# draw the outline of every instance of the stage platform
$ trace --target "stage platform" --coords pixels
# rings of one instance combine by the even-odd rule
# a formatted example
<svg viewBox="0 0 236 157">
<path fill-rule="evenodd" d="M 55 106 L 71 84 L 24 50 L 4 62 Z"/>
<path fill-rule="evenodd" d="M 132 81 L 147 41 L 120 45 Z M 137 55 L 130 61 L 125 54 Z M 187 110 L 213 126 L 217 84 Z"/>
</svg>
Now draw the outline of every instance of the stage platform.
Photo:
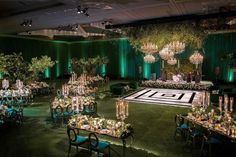
<svg viewBox="0 0 236 157">
<path fill-rule="evenodd" d="M 194 102 L 200 102 L 203 91 L 187 90 L 166 89 L 150 88 L 146 88 L 142 90 L 141 90 L 124 97 L 125 100 L 133 102 L 148 103 L 160 105 L 167 105 L 183 107 L 191 107 L 191 104 Z"/>
</svg>

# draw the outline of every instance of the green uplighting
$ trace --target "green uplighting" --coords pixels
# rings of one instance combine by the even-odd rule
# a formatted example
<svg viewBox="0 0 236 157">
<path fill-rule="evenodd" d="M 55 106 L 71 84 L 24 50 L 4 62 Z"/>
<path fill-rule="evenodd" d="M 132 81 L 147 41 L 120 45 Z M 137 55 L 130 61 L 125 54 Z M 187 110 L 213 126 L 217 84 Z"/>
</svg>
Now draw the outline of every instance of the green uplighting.
<svg viewBox="0 0 236 157">
<path fill-rule="evenodd" d="M 67 66 L 67 70 L 68 74 L 71 74 L 72 72 L 72 64 L 71 59 L 68 59 Z"/>
<path fill-rule="evenodd" d="M 105 76 L 106 74 L 106 64 L 102 64 L 104 65 L 101 65 L 100 72 L 102 76 Z"/>
<path fill-rule="evenodd" d="M 45 68 L 44 74 L 45 78 L 50 78 L 50 69 L 48 67 L 46 70 Z"/>
<path fill-rule="evenodd" d="M 127 74 L 127 70 L 126 72 L 127 67 L 127 63 L 126 59 L 127 61 L 126 57 L 127 45 L 128 44 L 127 41 L 128 40 L 120 39 L 119 46 L 119 58 L 120 64 L 119 62 L 120 68 L 120 74 L 121 78 L 125 78 Z"/>
<path fill-rule="evenodd" d="M 0 71 L 0 79 L 3 79 L 3 75 Z"/>
<path fill-rule="evenodd" d="M 147 63 L 143 62 L 143 77 L 147 79 L 150 79 L 151 71 L 151 65 Z"/>
<path fill-rule="evenodd" d="M 232 69 L 230 69 L 228 75 L 228 80 L 229 82 L 233 82 L 234 77 L 234 73 Z"/>
<path fill-rule="evenodd" d="M 56 77 L 59 77 L 60 75 L 60 47 L 58 46 L 56 46 L 56 66 L 55 64 L 56 68 Z"/>
</svg>

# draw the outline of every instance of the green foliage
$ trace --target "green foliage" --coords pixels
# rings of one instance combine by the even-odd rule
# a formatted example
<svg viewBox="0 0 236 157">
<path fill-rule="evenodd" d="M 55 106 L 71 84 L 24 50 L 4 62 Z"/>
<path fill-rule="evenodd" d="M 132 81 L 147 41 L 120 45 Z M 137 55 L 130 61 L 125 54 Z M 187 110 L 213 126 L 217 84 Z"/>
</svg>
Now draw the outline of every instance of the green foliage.
<svg viewBox="0 0 236 157">
<path fill-rule="evenodd" d="M 171 80 L 172 80 L 172 75 L 175 74 L 176 74 L 176 72 L 183 74 L 186 76 L 187 74 L 191 72 L 192 74 L 195 70 L 194 65 L 189 62 L 188 59 L 181 59 L 180 62 L 180 67 L 178 70 L 177 65 L 170 65 L 166 63 L 164 69 L 167 73 L 167 78 Z"/>
<path fill-rule="evenodd" d="M 46 68 L 52 67 L 55 63 L 56 62 L 52 61 L 50 57 L 46 56 L 41 56 L 41 58 L 36 58 L 38 57 L 32 58 L 31 63 L 29 66 L 29 71 L 32 72 L 33 72 L 33 77 L 38 77 L 39 73 L 43 73 Z"/>
<path fill-rule="evenodd" d="M 6 59 L 4 54 L 2 53 L 0 53 L 0 73 L 5 73 L 6 71 Z"/>
<path fill-rule="evenodd" d="M 10 81 L 15 82 L 16 79 L 20 79 L 24 81 L 25 80 L 27 79 L 29 75 L 28 70 L 28 63 L 24 61 L 24 60 L 21 53 L 18 54 L 14 53 L 13 54 L 7 55 L 1 54 L 0 57 L 1 67 L 0 65 L 1 72 L 3 72 L 5 76 L 8 76 L 10 80 Z M 2 59 L 3 58 L 5 59 Z"/>
<path fill-rule="evenodd" d="M 110 61 L 109 60 L 107 57 L 103 57 L 97 56 L 98 57 L 90 58 L 82 58 L 78 60 L 77 58 L 72 58 L 72 61 L 73 69 L 76 73 L 77 72 L 80 70 L 81 72 L 81 70 L 86 73 L 90 75 L 94 75 L 96 71 L 96 69 L 100 66 L 104 64 L 106 64 Z"/>
<path fill-rule="evenodd" d="M 123 27 L 123 31 L 125 31 L 127 37 L 128 36 L 131 43 L 135 48 L 139 49 L 142 44 L 147 42 L 151 42 L 157 45 L 160 51 L 166 44 L 168 44 L 173 41 L 177 41 L 178 40 L 186 43 L 186 45 L 191 47 L 193 49 L 198 49 L 202 48 L 203 43 L 205 38 L 206 38 L 206 35 L 203 30 L 192 25 L 193 24 L 181 23 L 168 23 L 170 24 L 151 25 L 138 27 L 132 28 L 134 27 L 124 28 Z"/>
</svg>

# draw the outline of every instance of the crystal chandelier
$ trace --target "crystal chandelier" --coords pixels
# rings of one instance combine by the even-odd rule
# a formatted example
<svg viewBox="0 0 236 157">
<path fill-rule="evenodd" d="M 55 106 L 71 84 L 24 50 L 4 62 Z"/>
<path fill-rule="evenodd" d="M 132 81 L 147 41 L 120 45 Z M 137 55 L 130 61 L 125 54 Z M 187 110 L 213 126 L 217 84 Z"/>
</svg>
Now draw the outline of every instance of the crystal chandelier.
<svg viewBox="0 0 236 157">
<path fill-rule="evenodd" d="M 144 56 L 144 61 L 147 63 L 153 63 L 157 60 L 156 59 L 152 54 L 148 54 Z"/>
<path fill-rule="evenodd" d="M 174 41 L 170 43 L 167 45 L 168 48 L 176 54 L 182 53 L 184 51 L 185 47 L 185 43 L 178 41 Z"/>
<path fill-rule="evenodd" d="M 191 63 L 197 65 L 202 63 L 203 61 L 203 57 L 199 52 L 195 50 L 193 54 L 189 57 L 189 59 Z"/>
<path fill-rule="evenodd" d="M 152 43 L 148 43 L 150 42 L 143 44 L 141 47 L 141 51 L 144 53 L 149 54 L 153 54 L 157 52 L 158 52 L 158 46 Z"/>
<path fill-rule="evenodd" d="M 169 58 L 171 59 L 167 60 L 167 63 L 171 65 L 175 65 L 177 62 L 176 58 L 172 57 L 174 58 Z"/>
<path fill-rule="evenodd" d="M 174 54 L 175 53 L 168 48 L 166 47 L 162 49 L 159 53 L 160 57 L 164 60 L 170 60 L 168 59 L 173 58 Z"/>
</svg>

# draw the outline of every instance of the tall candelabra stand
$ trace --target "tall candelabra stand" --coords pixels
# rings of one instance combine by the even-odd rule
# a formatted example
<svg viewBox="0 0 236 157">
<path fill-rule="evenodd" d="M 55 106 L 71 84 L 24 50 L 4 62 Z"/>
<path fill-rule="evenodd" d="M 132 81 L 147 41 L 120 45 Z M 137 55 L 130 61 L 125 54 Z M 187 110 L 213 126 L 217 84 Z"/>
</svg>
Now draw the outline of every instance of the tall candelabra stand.
<svg viewBox="0 0 236 157">
<path fill-rule="evenodd" d="M 81 100 L 80 100 L 76 97 L 72 97 L 72 109 L 78 113 L 82 112 L 84 108 L 83 104 L 82 104 Z"/>
<path fill-rule="evenodd" d="M 16 86 L 18 90 L 22 89 L 23 87 L 24 86 L 22 81 L 18 79 L 16 81 Z"/>
<path fill-rule="evenodd" d="M 73 72 L 72 73 L 71 77 L 69 81 L 69 83 L 70 81 L 72 85 L 76 80 L 77 78 L 77 74 Z"/>
<path fill-rule="evenodd" d="M 65 85 L 62 85 L 62 94 L 66 99 L 68 97 L 69 93 L 69 88 L 67 84 L 63 84 Z"/>
<path fill-rule="evenodd" d="M 201 95 L 202 99 L 202 106 L 206 108 L 210 106 L 210 93 L 208 92 L 202 92 L 202 97 Z"/>
<path fill-rule="evenodd" d="M 230 113 L 234 112 L 233 111 L 233 108 L 234 98 L 232 97 L 229 98 L 227 94 L 224 94 L 224 98 L 221 96 L 219 96 L 219 108 L 221 115 L 224 109 L 225 114 L 229 112 Z"/>
<path fill-rule="evenodd" d="M 3 80 L 2 81 L 2 88 L 6 90 L 7 89 L 9 88 L 9 80 L 5 79 Z"/>
<path fill-rule="evenodd" d="M 122 122 L 123 124 L 124 120 L 128 117 L 128 102 L 122 99 L 121 99 L 117 101 L 116 104 L 116 116 L 118 120 L 119 118 Z"/>
</svg>

